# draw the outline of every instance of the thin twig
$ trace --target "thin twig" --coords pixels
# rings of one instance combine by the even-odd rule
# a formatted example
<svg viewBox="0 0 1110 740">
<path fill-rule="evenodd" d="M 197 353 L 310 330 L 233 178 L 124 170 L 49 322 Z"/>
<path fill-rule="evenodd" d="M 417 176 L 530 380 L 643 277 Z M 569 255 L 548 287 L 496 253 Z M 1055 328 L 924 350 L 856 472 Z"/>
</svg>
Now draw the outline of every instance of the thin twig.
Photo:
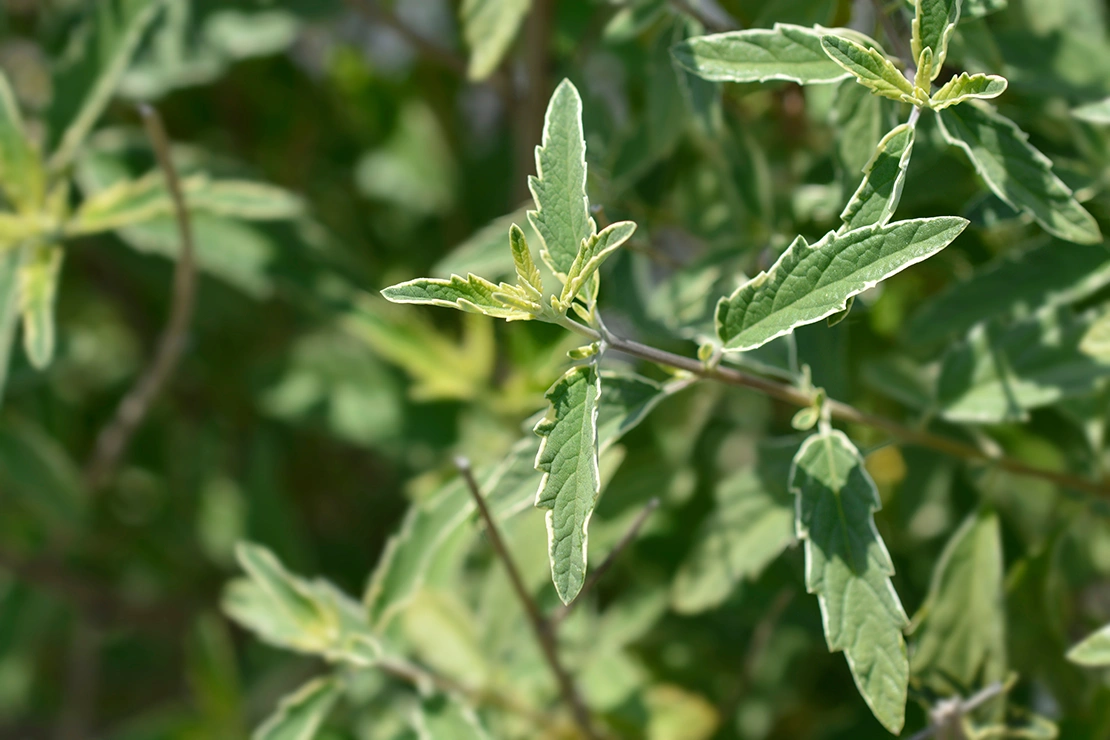
<svg viewBox="0 0 1110 740">
<path fill-rule="evenodd" d="M 174 273 L 172 300 L 169 317 L 155 354 L 149 366 L 120 404 L 114 417 L 98 436 L 92 456 L 85 469 L 84 479 L 88 490 L 97 490 L 111 479 L 134 433 L 147 414 L 153 402 L 173 374 L 183 353 L 195 303 L 196 275 L 194 242 L 190 220 L 177 173 L 171 158 L 170 143 L 160 116 L 153 108 L 144 104 L 139 106 L 144 125 L 171 196 L 181 241 L 181 247 Z"/>
<path fill-rule="evenodd" d="M 905 443 L 930 448 L 957 458 L 984 463 L 1020 475 L 1042 479 L 1069 489 L 1096 496 L 1110 498 L 1110 485 L 1070 474 L 1040 468 L 1010 457 L 990 454 L 973 445 L 926 431 L 909 427 L 895 421 L 859 410 L 849 404 L 827 398 L 823 405 L 833 419 L 871 427 L 885 432 Z M 814 394 L 784 383 L 757 376 L 726 366 L 708 367 L 697 359 L 686 357 L 610 334 L 607 338 L 610 349 L 660 365 L 685 371 L 695 376 L 757 391 L 785 403 L 801 407 L 811 406 L 815 401 Z M 569 319 L 559 323 L 566 328 L 595 341 L 602 338 L 599 332 Z"/>
<path fill-rule="evenodd" d="M 566 619 L 583 599 L 584 595 L 591 591 L 624 551 L 635 539 L 639 532 L 650 516 L 660 506 L 660 498 L 652 498 L 638 515 L 627 531 L 612 549 L 608 555 L 590 574 L 579 593 L 570 603 L 565 605 L 550 617 L 551 627 L 556 627 Z"/>
<path fill-rule="evenodd" d="M 469 460 L 464 457 L 457 457 L 455 463 L 467 486 L 487 529 L 487 535 L 496 555 L 501 561 L 509 577 L 513 589 L 523 607 L 546 660 L 558 684 L 563 699 L 570 709 L 579 728 L 586 738 L 597 740 L 599 736 L 594 729 L 588 710 L 570 674 L 560 660 L 555 632 L 552 624 L 544 616 L 525 585 L 513 558 L 501 536 L 495 520 L 488 508 L 480 488 L 474 476 Z"/>
</svg>

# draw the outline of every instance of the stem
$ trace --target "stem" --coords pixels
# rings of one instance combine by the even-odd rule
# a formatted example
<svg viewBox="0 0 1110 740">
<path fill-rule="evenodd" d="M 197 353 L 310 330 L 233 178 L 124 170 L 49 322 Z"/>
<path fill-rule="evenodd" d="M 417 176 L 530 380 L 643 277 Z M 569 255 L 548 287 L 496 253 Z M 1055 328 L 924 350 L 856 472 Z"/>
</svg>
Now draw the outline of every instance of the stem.
<svg viewBox="0 0 1110 740">
<path fill-rule="evenodd" d="M 84 479 L 88 489 L 94 492 L 110 480 L 134 433 L 149 411 L 152 403 L 175 371 L 184 349 L 195 303 L 196 278 L 195 253 L 192 229 L 178 175 L 171 158 L 169 140 L 160 116 L 153 108 L 144 104 L 138 108 L 171 196 L 181 241 L 181 250 L 175 267 L 170 315 L 155 354 L 149 366 L 120 404 L 113 419 L 99 433 L 91 459 L 85 469 Z"/>
<path fill-rule="evenodd" d="M 551 616 L 550 621 L 552 627 L 556 627 L 570 615 L 584 597 L 600 580 L 621 554 L 635 539 L 639 531 L 653 512 L 660 506 L 660 498 L 653 498 L 648 503 L 602 563 L 593 570 L 577 596 L 570 603 L 565 605 Z"/>
<path fill-rule="evenodd" d="M 509 577 L 513 589 L 524 610 L 545 658 L 558 684 L 563 700 L 571 710 L 576 723 L 584 736 L 590 740 L 598 740 L 599 736 L 595 731 L 586 706 L 571 676 L 559 658 L 557 642 L 553 624 L 546 619 L 528 590 L 510 553 L 501 536 L 494 518 L 488 508 L 480 488 L 473 474 L 469 460 L 464 457 L 457 457 L 455 463 L 473 498 L 480 515 L 486 526 L 488 537 L 496 555 L 501 561 Z"/>
<path fill-rule="evenodd" d="M 849 404 L 832 399 L 825 399 L 824 406 L 832 418 L 845 422 L 863 425 L 884 431 L 906 443 L 930 448 L 957 458 L 986 463 L 1016 474 L 1037 478 L 1083 493 L 1110 498 L 1110 486 L 1074 475 L 1039 468 L 1010 457 L 989 454 L 976 446 L 926 431 L 912 428 L 895 421 L 859 410 Z M 801 407 L 813 405 L 815 396 L 787 384 L 763 378 L 729 367 L 708 367 L 699 361 L 610 334 L 605 337 L 610 349 L 650 362 L 684 371 L 698 377 L 758 391 L 779 401 Z M 556 324 L 596 341 L 601 338 L 600 332 L 560 316 Z"/>
</svg>

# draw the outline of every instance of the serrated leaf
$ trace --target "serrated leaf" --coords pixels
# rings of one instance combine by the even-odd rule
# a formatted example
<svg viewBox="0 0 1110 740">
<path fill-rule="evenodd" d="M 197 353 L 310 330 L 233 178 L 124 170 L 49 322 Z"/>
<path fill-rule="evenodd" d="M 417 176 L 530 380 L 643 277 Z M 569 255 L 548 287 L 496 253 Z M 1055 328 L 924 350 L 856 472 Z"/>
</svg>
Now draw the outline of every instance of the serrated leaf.
<svg viewBox="0 0 1110 740">
<path fill-rule="evenodd" d="M 934 80 L 945 63 L 949 41 L 959 19 L 962 0 L 915 0 L 915 15 L 912 27 L 911 50 L 916 60 L 920 61 L 924 50 L 928 47 L 932 52 L 932 70 L 929 79 Z"/>
<path fill-rule="evenodd" d="M 672 584 L 671 601 L 677 612 L 687 614 L 699 613 L 722 604 L 740 581 L 754 578 L 794 540 L 794 513 L 789 494 L 780 485 L 778 490 L 754 470 L 744 470 L 720 483 L 714 492 L 715 506 L 695 536 L 693 549 L 683 561 Z"/>
<path fill-rule="evenodd" d="M 535 500 L 535 507 L 548 510 L 546 516 L 552 577 L 557 593 L 564 604 L 571 602 L 584 584 L 587 557 L 588 525 L 601 488 L 598 462 L 598 412 L 601 393 L 601 380 L 595 364 L 570 369 L 544 394 L 551 406 L 547 414 L 533 429 L 541 438 L 541 445 L 535 461 L 535 468 L 544 473 Z"/>
<path fill-rule="evenodd" d="M 427 500 L 413 505 L 407 513 L 400 529 L 390 540 L 371 577 L 364 599 L 373 625 L 382 628 L 408 603 L 423 583 L 424 574 L 437 553 L 468 520 L 474 510 L 474 504 L 463 482 L 456 478 Z M 663 386 L 637 375 L 602 373 L 605 391 L 601 398 L 598 416 L 598 446 L 600 455 L 610 448 L 625 434 L 633 429 L 665 398 L 682 386 L 676 384 Z M 528 506 L 535 498 L 537 473 L 535 463 L 540 441 L 536 436 L 530 435 L 517 443 L 501 463 L 477 471 L 476 476 L 495 516 L 502 517 Z"/>
<path fill-rule="evenodd" d="M 421 740 L 488 740 L 490 736 L 482 726 L 476 713 L 457 699 L 440 694 L 422 700 L 413 718 L 413 728 Z"/>
<path fill-rule="evenodd" d="M 531 7 L 531 0 L 464 0 L 459 11 L 463 36 L 471 52 L 466 76 L 473 81 L 480 81 L 489 77 L 497 68 L 513 44 L 522 22 Z"/>
<path fill-rule="evenodd" d="M 39 244 L 33 246 L 29 254 L 19 269 L 19 309 L 22 317 L 24 348 L 31 364 L 38 369 L 46 368 L 53 359 L 55 344 L 55 325 L 54 310 L 64 251 L 59 244 Z"/>
<path fill-rule="evenodd" d="M 816 322 L 845 309 L 848 299 L 906 268 L 931 256 L 952 242 L 969 223 L 963 218 L 945 217 L 902 221 L 859 229 L 840 234 L 831 232 L 815 245 L 809 245 L 799 236 L 769 270 L 761 273 L 719 302 L 716 315 L 717 333 L 727 351 L 744 351 L 756 348 L 803 325 Z"/>
<path fill-rule="evenodd" d="M 878 147 L 864 169 L 864 179 L 840 216 L 844 223 L 841 233 L 875 224 L 885 225 L 893 215 L 900 200 L 915 138 L 915 127 L 908 124 L 902 124 L 891 131 L 880 141 Z"/>
<path fill-rule="evenodd" d="M 5 74 L 0 70 L 0 191 L 20 211 L 32 211 L 40 205 L 43 199 L 45 183 L 41 157 L 27 135 L 19 107 Z"/>
<path fill-rule="evenodd" d="M 495 296 L 495 293 L 506 293 L 514 287 L 503 283 L 496 285 L 470 273 L 465 279 L 454 274 L 449 280 L 419 278 L 392 286 L 380 292 L 390 302 L 421 304 L 449 307 L 511 321 L 533 319 L 534 315 Z"/>
<path fill-rule="evenodd" d="M 937 387 L 937 403 L 942 415 L 953 421 L 988 423 L 1025 420 L 1029 410 L 1092 392 L 1103 378 L 1110 376 L 1110 357 L 1095 357 L 1082 352 L 1079 345 L 1091 322 L 1090 318 L 1075 318 L 1065 309 L 1046 311 L 1008 325 L 997 319 L 974 327 L 965 342 L 952 348 L 944 357 Z"/>
<path fill-rule="evenodd" d="M 91 5 L 92 18 L 79 43 L 79 52 L 54 80 L 54 93 L 51 107 L 48 113 L 50 141 L 53 151 L 48 162 L 49 169 L 54 173 L 66 168 L 108 104 L 142 39 L 162 8 L 163 0 L 108 0 Z"/>
<path fill-rule="evenodd" d="M 1090 123 L 1107 125 L 1110 124 L 1110 97 L 1106 99 L 1080 106 L 1071 110 L 1071 114 L 1075 117 Z"/>
<path fill-rule="evenodd" d="M 995 316 L 1011 315 L 1041 307 L 1047 308 L 1082 300 L 1110 284 L 1110 249 L 1105 245 L 1072 245 L 1056 239 L 1036 247 L 1009 254 L 980 268 L 966 280 L 953 283 L 924 303 L 905 326 L 904 337 L 908 343 L 921 346 L 935 344 L 954 334 L 963 334 L 975 324 Z M 1067 250 L 1067 259 L 1061 259 L 1061 250 Z"/>
<path fill-rule="evenodd" d="M 697 37 L 685 40 L 674 47 L 672 53 L 677 63 L 690 72 L 706 80 L 733 82 L 761 82 L 773 80 L 791 81 L 800 84 L 829 83 L 844 79 L 848 76 L 845 70 L 831 60 L 821 47 L 821 34 L 813 29 L 790 24 L 776 23 L 772 29 L 750 29 Z"/>
<path fill-rule="evenodd" d="M 1007 89 L 1008 81 L 999 75 L 976 74 L 972 75 L 964 72 L 955 76 L 933 94 L 930 99 L 930 107 L 936 110 L 942 110 L 948 107 L 973 99 L 991 99 L 999 96 Z"/>
<path fill-rule="evenodd" d="M 1065 240 L 1084 244 L 1101 242 L 1102 238 L 1097 222 L 1077 201 L 1070 190 L 1052 171 L 1052 162 L 1028 142 L 1028 136 L 1012 121 L 981 105 L 969 104 L 942 110 L 939 115 L 942 134 L 949 143 L 962 149 L 992 192 L 1008 205 L 1031 216 L 1048 232 Z"/>
<path fill-rule="evenodd" d="M 541 145 L 536 148 L 537 176 L 529 176 L 529 187 L 536 205 L 536 211 L 528 211 L 528 219 L 542 239 L 541 256 L 555 274 L 561 278 L 566 275 L 578 254 L 581 243 L 596 232 L 596 226 L 589 212 L 589 202 L 586 190 L 587 169 L 585 157 L 585 144 L 582 123 L 582 102 L 576 87 L 565 78 L 552 95 L 546 113 Z"/>
<path fill-rule="evenodd" d="M 281 700 L 275 713 L 268 718 L 252 735 L 252 740 L 312 740 L 342 693 L 342 687 L 337 678 L 319 678 L 312 680 Z"/>
<path fill-rule="evenodd" d="M 805 541 L 807 591 L 818 596 L 828 648 L 833 652 L 843 651 L 859 692 L 877 719 L 891 732 L 898 735 L 903 726 L 909 674 L 909 667 L 902 630 L 909 623 L 890 579 L 895 570 L 872 516 L 881 507 L 878 491 L 866 471 L 861 455 L 842 431 L 827 430 L 809 437 L 798 451 L 789 478 L 789 487 L 796 495 L 797 535 Z"/>
<path fill-rule="evenodd" d="M 543 294 L 542 278 L 539 269 L 533 260 L 525 235 L 522 229 L 514 223 L 509 229 L 510 245 L 519 285 L 528 292 L 536 299 L 542 298 Z"/>
<path fill-rule="evenodd" d="M 928 596 L 917 619 L 923 626 L 916 634 L 916 644 L 911 663 L 913 673 L 940 695 L 969 694 L 975 690 L 1004 679 L 1007 671 L 1005 594 L 1004 585 L 1005 571 L 998 518 L 993 513 L 981 512 L 970 516 L 950 539 L 935 566 Z"/>
<path fill-rule="evenodd" d="M 880 95 L 899 101 L 918 103 L 914 87 L 896 67 L 878 50 L 868 48 L 849 39 L 833 35 L 823 35 L 821 39 L 821 44 L 827 55 L 837 64 L 854 76 L 856 81 Z"/>
<path fill-rule="evenodd" d="M 19 284 L 19 268 L 30 248 L 25 247 L 20 249 L 11 248 L 0 251 L 0 399 L 2 401 L 11 359 L 11 351 L 14 346 L 16 333 L 20 317 Z"/>
<path fill-rule="evenodd" d="M 1094 633 L 1090 635 L 1070 649 L 1067 654 L 1067 659 L 1076 664 L 1091 667 L 1110 667 L 1110 623 Z"/>
<path fill-rule="evenodd" d="M 569 305 L 598 270 L 605 259 L 628 240 L 636 230 L 636 223 L 623 221 L 612 224 L 583 242 L 578 254 L 566 274 L 566 280 L 560 299 L 560 304 L 565 307 Z M 592 298 L 596 300 L 596 295 L 591 291 Z"/>
</svg>

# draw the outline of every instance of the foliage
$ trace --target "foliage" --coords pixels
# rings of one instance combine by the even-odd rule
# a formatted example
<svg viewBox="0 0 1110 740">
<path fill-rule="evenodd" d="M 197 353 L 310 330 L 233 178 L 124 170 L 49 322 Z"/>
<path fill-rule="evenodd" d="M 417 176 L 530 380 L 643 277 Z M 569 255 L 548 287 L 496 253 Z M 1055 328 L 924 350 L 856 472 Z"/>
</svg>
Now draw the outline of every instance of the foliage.
<svg viewBox="0 0 1110 740">
<path fill-rule="evenodd" d="M 1110 16 L 1099 0 L 917 0 L 913 2 L 585 0 L 70 1 L 7 4 L 0 60 L 0 735 L 25 737 L 326 739 L 487 738 L 1102 738 L 1110 735 L 1110 241 Z M 173 145 L 140 131 L 134 102 L 158 109 Z M 121 418 L 135 430 L 109 454 Z"/>
</svg>

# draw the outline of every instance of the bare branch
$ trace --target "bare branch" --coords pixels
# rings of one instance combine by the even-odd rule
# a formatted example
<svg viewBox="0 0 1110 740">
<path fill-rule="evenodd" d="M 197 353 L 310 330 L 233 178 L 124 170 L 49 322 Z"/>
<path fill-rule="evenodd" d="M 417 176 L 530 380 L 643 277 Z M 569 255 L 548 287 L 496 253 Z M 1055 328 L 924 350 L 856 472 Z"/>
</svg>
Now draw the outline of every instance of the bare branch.
<svg viewBox="0 0 1110 740">
<path fill-rule="evenodd" d="M 475 478 L 469 460 L 464 457 L 457 457 L 455 463 L 469 490 L 487 530 L 487 535 L 496 555 L 501 561 L 509 577 L 513 589 L 524 610 L 545 658 L 558 684 L 563 699 L 570 709 L 581 732 L 590 740 L 597 740 L 599 736 L 594 729 L 588 710 L 570 674 L 562 663 L 558 654 L 558 647 L 553 624 L 546 619 L 525 585 L 516 564 L 502 538 L 494 518 L 486 505 L 485 499 Z"/>
<path fill-rule="evenodd" d="M 84 478 L 87 488 L 94 492 L 110 481 L 134 433 L 148 413 L 153 402 L 175 371 L 184 349 L 195 303 L 196 275 L 194 240 L 189 216 L 177 173 L 171 158 L 169 140 L 160 117 L 153 108 L 144 104 L 139 107 L 146 130 L 172 199 L 181 241 L 181 247 L 174 273 L 172 300 L 169 317 L 155 354 L 146 370 L 120 404 L 113 419 L 99 432 L 93 453 L 85 469 Z"/>
</svg>

